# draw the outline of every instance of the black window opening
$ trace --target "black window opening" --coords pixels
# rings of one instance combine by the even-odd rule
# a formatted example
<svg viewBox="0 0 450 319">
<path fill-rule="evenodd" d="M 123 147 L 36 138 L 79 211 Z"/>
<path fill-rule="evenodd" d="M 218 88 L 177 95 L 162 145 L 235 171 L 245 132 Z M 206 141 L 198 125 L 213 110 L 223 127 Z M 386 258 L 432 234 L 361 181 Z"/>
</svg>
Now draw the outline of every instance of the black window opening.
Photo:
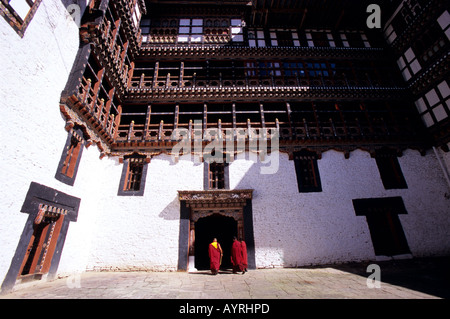
<svg viewBox="0 0 450 319">
<path fill-rule="evenodd" d="M 408 214 L 401 197 L 389 197 L 387 198 L 354 199 L 353 204 L 357 216 L 366 216 L 367 221 L 374 250 L 376 256 L 391 256 L 409 254 L 411 253 L 398 214 Z"/>
<path fill-rule="evenodd" d="M 135 155 L 125 156 L 123 161 L 124 165 L 120 182 L 119 187 L 118 196 L 143 196 L 144 194 L 148 163 L 148 161 L 145 155 L 141 155 L 133 154 Z"/>
<path fill-rule="evenodd" d="M 317 161 L 317 154 L 313 152 L 303 150 L 299 152 L 294 152 L 294 162 L 297 178 L 298 185 L 298 189 L 300 193 L 309 192 L 321 192 L 322 190 L 321 181 Z"/>
<path fill-rule="evenodd" d="M 404 189 L 408 188 L 397 157 L 393 152 L 384 151 L 382 152 L 377 152 L 375 159 L 377 166 L 379 170 L 380 176 L 385 189 Z"/>
</svg>

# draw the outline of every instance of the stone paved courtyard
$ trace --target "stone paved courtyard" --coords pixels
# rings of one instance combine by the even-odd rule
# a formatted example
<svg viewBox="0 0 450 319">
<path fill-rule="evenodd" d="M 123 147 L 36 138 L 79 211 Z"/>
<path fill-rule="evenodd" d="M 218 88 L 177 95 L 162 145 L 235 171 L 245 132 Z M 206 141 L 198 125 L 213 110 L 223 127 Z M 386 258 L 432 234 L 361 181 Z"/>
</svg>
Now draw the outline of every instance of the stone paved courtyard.
<svg viewBox="0 0 450 319">
<path fill-rule="evenodd" d="M 449 258 L 430 258 L 379 262 L 381 280 L 379 288 L 368 288 L 367 281 L 372 272 L 367 272 L 368 263 L 363 263 L 290 269 L 263 269 L 251 270 L 245 274 L 233 274 L 229 271 L 223 271 L 214 277 L 207 271 L 189 273 L 183 272 L 87 272 L 46 282 L 35 282 L 26 284 L 7 294 L 2 294 L 0 298 L 29 299 L 97 299 L 101 298 L 114 299 L 156 299 L 309 299 L 340 299 L 345 298 L 358 299 L 430 299 L 450 297 Z"/>
</svg>

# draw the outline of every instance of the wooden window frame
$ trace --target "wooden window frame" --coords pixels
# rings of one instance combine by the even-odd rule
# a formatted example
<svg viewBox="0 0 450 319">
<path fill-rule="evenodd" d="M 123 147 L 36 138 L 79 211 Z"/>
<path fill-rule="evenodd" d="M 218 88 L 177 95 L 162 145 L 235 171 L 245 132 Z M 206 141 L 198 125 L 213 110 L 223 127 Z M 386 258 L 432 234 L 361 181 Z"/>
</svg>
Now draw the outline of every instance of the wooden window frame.
<svg viewBox="0 0 450 319">
<path fill-rule="evenodd" d="M 16 32 L 19 36 L 23 38 L 25 32 L 30 23 L 34 16 L 38 8 L 42 1 L 43 0 L 35 0 L 34 3 L 30 4 L 30 1 L 23 0 L 30 5 L 30 9 L 27 14 L 23 19 L 19 15 L 9 3 L 11 1 L 4 0 L 0 0 L 0 13 L 3 17 L 10 25 Z"/>
<path fill-rule="evenodd" d="M 219 162 L 212 162 L 204 161 L 204 190 L 214 190 L 229 189 L 229 165 L 225 161 L 221 163 Z M 224 173 L 219 173 L 216 180 L 215 176 L 217 175 L 212 171 L 215 167 L 222 168 Z M 222 177 L 219 181 L 219 175 L 222 175 Z"/>
<path fill-rule="evenodd" d="M 84 147 L 86 144 L 86 140 L 83 133 L 81 129 L 77 128 L 74 128 L 69 131 L 65 146 L 55 175 L 56 179 L 68 185 L 73 186 L 75 181 L 82 154 Z"/>
<path fill-rule="evenodd" d="M 129 156 L 124 157 L 123 162 L 123 168 L 121 177 L 119 185 L 118 196 L 144 196 L 145 187 L 148 165 L 147 165 L 149 161 L 145 155 L 138 155 L 134 154 Z"/>
<path fill-rule="evenodd" d="M 303 150 L 293 154 L 297 180 L 299 193 L 316 192 L 322 192 L 321 180 L 317 162 L 317 154 L 313 152 Z M 305 169 L 309 176 L 305 176 Z M 308 179 L 311 182 L 307 182 Z"/>
<path fill-rule="evenodd" d="M 13 289 L 14 285 L 18 282 L 17 279 L 23 270 L 23 263 L 33 237 L 35 225 L 40 223 L 40 219 L 44 218 L 48 214 L 52 217 L 56 217 L 60 215 L 52 235 L 56 237 L 50 241 L 51 245 L 47 251 L 43 266 L 46 268 L 39 270 L 45 272 L 50 280 L 55 278 L 59 264 L 70 222 L 76 222 L 77 220 L 81 199 L 67 194 L 55 189 L 33 182 L 31 182 L 20 212 L 29 214 L 25 224 L 9 269 L 2 284 L 1 288 L 2 292 L 7 292 Z M 40 272 L 34 272 L 33 279 L 41 279 L 44 274 Z"/>
</svg>

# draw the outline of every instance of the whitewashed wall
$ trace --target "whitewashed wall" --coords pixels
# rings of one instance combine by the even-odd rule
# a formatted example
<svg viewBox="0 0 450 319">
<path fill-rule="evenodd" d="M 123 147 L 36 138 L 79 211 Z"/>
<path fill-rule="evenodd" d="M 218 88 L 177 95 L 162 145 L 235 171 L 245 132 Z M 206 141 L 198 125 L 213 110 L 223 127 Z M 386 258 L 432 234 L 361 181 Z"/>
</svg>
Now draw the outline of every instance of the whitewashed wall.
<svg viewBox="0 0 450 319">
<path fill-rule="evenodd" d="M 115 164 L 109 167 L 105 176 L 105 189 L 103 190 L 101 208 L 97 214 L 92 242 L 92 247 L 86 267 L 90 269 L 117 269 L 128 270 L 132 269 L 163 270 L 176 270 L 178 259 L 178 250 L 180 215 L 180 207 L 177 190 L 201 190 L 203 186 L 203 164 L 193 164 L 190 156 L 180 158 L 178 162 L 174 163 L 169 155 L 161 155 L 152 159 L 148 166 L 144 196 L 117 196 L 119 182 L 122 169 L 122 165 Z"/>
<path fill-rule="evenodd" d="M 62 118 L 59 108 L 60 95 L 65 85 L 78 49 L 79 41 L 78 28 L 68 13 L 60 0 L 46 0 L 41 3 L 22 39 L 1 16 L 0 18 L 0 99 L 1 103 L 0 148 L 0 167 L 1 171 L 0 188 L 0 209 L 2 220 L 0 224 L 0 277 L 2 282 L 8 270 L 28 215 L 20 212 L 25 196 L 32 181 L 70 193 L 72 189 L 53 178 L 68 134 L 64 129 L 65 122 Z"/>
<path fill-rule="evenodd" d="M 58 271 L 62 274 L 93 269 L 136 269 L 175 270 L 178 259 L 179 213 L 178 190 L 201 190 L 203 186 L 203 166 L 192 162 L 190 158 L 182 158 L 175 164 L 168 155 L 157 156 L 149 163 L 145 194 L 141 197 L 116 196 L 123 165 L 113 158 L 99 159 L 99 150 L 94 146 L 84 149 L 74 187 L 58 182 L 54 177 L 67 136 L 59 109 L 59 99 L 66 82 L 78 49 L 78 29 L 59 0 L 46 0 L 40 5 L 23 38 L 19 37 L 3 18 L 0 19 L 0 99 L 2 106 L 0 133 L 0 167 L 2 172 L 0 207 L 2 221 L 0 229 L 0 278 L 5 278 L 28 215 L 20 212 L 29 185 L 33 181 L 80 198 L 81 204 L 77 221 L 70 224 Z M 450 191 L 433 152 L 422 157 L 415 151 L 406 151 L 399 161 L 409 188 L 402 190 L 384 190 L 374 159 L 365 152 L 357 150 L 347 159 L 340 153 L 333 151 L 326 152 L 318 163 L 324 192 L 299 194 L 294 166 L 285 154 L 280 154 L 280 168 L 275 175 L 260 175 L 261 164 L 240 158 L 230 165 L 230 188 L 254 188 L 253 211 L 257 267 L 291 266 L 370 259 L 375 258 L 366 219 L 355 215 L 351 199 L 360 198 L 402 196 L 409 214 L 399 216 L 413 256 L 450 254 L 450 236 L 448 231 L 450 224 L 449 200 L 444 195 Z M 448 166 L 449 154 L 440 153 Z"/>
<path fill-rule="evenodd" d="M 358 150 L 351 153 L 350 159 L 344 159 L 343 154 L 333 151 L 325 152 L 318 162 L 323 191 L 319 193 L 298 193 L 294 164 L 285 154 L 280 154 L 280 169 L 276 175 L 259 175 L 261 164 L 242 160 L 235 161 L 230 168 L 230 183 L 232 188 L 254 188 L 253 211 L 257 267 L 295 266 L 360 260 L 375 259 L 373 247 L 365 216 L 355 216 L 352 199 L 401 196 L 409 214 L 399 216 L 413 256 L 450 254 L 450 235 L 448 231 L 450 224 L 450 200 L 444 198 L 448 188 L 439 168 L 438 163 L 433 153 L 423 157 L 416 151 L 406 151 L 399 160 L 409 189 L 389 190 L 384 189 L 375 161 L 368 153 Z"/>
<path fill-rule="evenodd" d="M 272 175 L 260 175 L 260 168 L 267 165 L 245 159 L 237 159 L 230 166 L 230 187 L 234 189 L 254 188 L 253 208 L 254 230 L 257 267 L 283 267 L 376 259 L 365 216 L 355 216 L 352 199 L 401 196 L 409 214 L 399 216 L 413 257 L 450 254 L 450 246 L 448 200 L 444 194 L 449 191 L 433 152 L 422 157 L 417 151 L 406 151 L 399 160 L 409 189 L 384 190 L 375 161 L 367 152 L 356 150 L 345 160 L 343 154 L 333 151 L 325 152 L 318 162 L 323 190 L 319 193 L 299 193 L 293 161 L 289 161 L 286 154 L 279 154 L 279 171 Z M 122 169 L 122 165 L 112 158 L 99 161 L 94 148 L 83 154 L 83 161 L 79 171 L 77 186 L 85 185 L 91 190 L 93 179 L 102 179 L 102 193 L 91 191 L 91 195 L 84 194 L 78 222 L 71 224 L 60 266 L 59 272 L 81 271 L 85 269 L 104 270 L 175 270 L 178 262 L 179 206 L 176 190 L 202 190 L 203 166 L 192 162 L 188 157 L 175 164 L 167 154 L 154 157 L 149 165 L 144 197 L 121 197 L 116 195 Z"/>
</svg>

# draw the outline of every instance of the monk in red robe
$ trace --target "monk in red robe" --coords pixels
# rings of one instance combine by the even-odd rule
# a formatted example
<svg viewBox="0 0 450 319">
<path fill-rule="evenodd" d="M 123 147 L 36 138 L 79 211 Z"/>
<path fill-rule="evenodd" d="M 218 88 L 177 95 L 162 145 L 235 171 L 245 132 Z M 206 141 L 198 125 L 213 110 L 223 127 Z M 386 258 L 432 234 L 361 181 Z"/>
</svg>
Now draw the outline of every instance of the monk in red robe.
<svg viewBox="0 0 450 319">
<path fill-rule="evenodd" d="M 243 271 L 242 256 L 242 250 L 241 243 L 238 241 L 236 237 L 234 237 L 231 252 L 231 260 L 233 267 L 233 273 L 237 273 L 238 271 L 242 271 L 243 275 L 245 272 Z"/>
<path fill-rule="evenodd" d="M 242 239 L 240 239 L 241 244 L 242 256 L 242 261 L 243 269 L 244 273 L 247 272 L 248 264 L 247 249 L 245 241 Z"/>
<path fill-rule="evenodd" d="M 216 238 L 214 238 L 212 243 L 209 244 L 209 249 L 210 267 L 211 273 L 216 276 L 219 270 L 223 253 L 222 249 Z"/>
</svg>

